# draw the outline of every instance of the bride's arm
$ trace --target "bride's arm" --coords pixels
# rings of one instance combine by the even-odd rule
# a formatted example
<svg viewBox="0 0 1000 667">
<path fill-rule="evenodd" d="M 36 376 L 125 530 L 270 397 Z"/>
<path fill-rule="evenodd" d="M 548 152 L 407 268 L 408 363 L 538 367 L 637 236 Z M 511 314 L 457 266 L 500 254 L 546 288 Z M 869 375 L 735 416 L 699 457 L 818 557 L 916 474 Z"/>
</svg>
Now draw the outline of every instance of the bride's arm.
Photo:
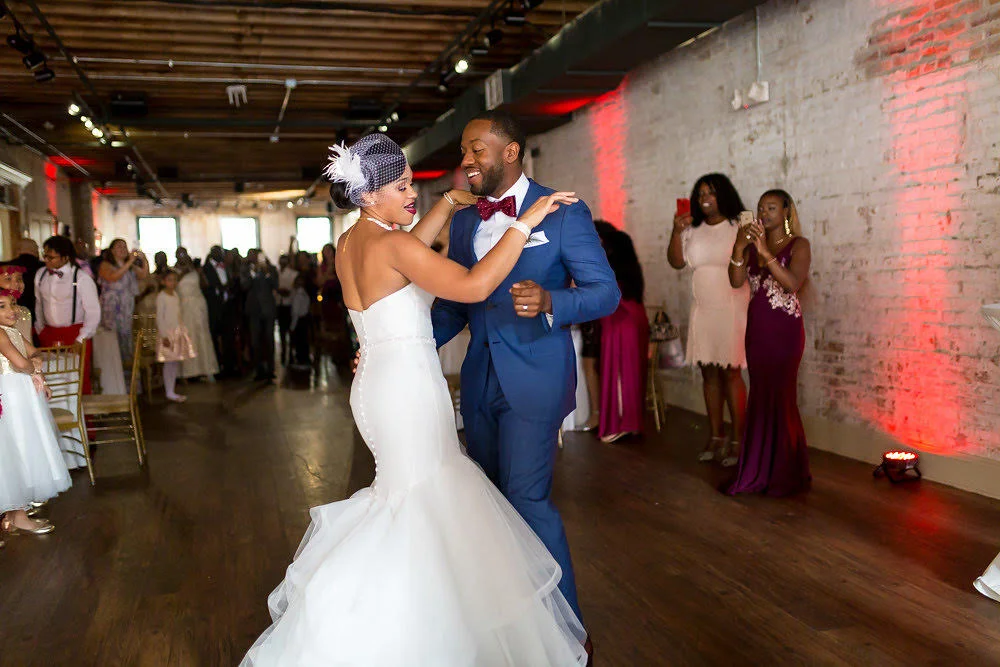
<svg viewBox="0 0 1000 667">
<path fill-rule="evenodd" d="M 390 265 L 406 278 L 434 296 L 462 303 L 473 303 L 483 301 L 495 290 L 514 267 L 527 240 L 522 231 L 512 228 L 506 231 L 495 247 L 470 269 L 443 257 L 430 249 L 411 234 L 394 233 L 387 235 L 386 242 Z M 579 200 L 570 193 L 559 192 L 540 198 L 518 219 L 533 229 L 550 213 L 558 209 L 560 205 L 574 203 Z"/>
<path fill-rule="evenodd" d="M 462 206 L 474 204 L 478 198 L 467 191 L 454 189 L 447 192 L 417 224 L 409 232 L 427 246 L 431 245 L 451 218 L 452 214 Z"/>
</svg>

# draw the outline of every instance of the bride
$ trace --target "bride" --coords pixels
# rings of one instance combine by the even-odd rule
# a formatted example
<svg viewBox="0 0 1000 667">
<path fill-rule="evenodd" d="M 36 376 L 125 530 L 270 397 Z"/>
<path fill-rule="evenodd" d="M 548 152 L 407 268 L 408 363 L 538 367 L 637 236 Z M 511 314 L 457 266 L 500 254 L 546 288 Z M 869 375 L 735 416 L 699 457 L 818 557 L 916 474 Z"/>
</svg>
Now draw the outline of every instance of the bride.
<svg viewBox="0 0 1000 667">
<path fill-rule="evenodd" d="M 326 172 L 332 181 L 331 194 L 340 208 L 361 207 L 360 219 L 338 242 L 336 268 L 350 315 L 361 340 L 361 357 L 350 398 L 356 424 L 376 461 L 375 483 L 346 500 L 311 509 L 311 524 L 283 581 L 267 600 L 274 622 L 251 647 L 242 664 L 247 666 L 468 667 L 533 667 L 585 665 L 585 631 L 558 589 L 561 570 L 541 542 L 476 465 L 460 449 L 450 396 L 436 352 L 429 309 L 434 297 L 469 303 L 485 300 L 514 267 L 530 233 L 550 213 L 577 200 L 572 193 L 558 192 L 539 199 L 507 230 L 497 245 L 470 270 L 441 256 L 428 248 L 458 206 L 474 204 L 476 196 L 452 189 L 407 233 L 392 228 L 410 224 L 416 212 L 412 173 L 400 148 L 387 136 L 372 133 L 350 148 L 335 146 Z"/>
</svg>

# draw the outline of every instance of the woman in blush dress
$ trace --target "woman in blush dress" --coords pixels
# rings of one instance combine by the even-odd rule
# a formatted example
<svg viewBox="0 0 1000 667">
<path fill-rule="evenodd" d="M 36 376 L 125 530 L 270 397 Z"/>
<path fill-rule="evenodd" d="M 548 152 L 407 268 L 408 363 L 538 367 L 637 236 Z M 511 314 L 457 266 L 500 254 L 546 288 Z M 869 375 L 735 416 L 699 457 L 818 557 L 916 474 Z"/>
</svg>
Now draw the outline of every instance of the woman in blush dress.
<svg viewBox="0 0 1000 667">
<path fill-rule="evenodd" d="M 691 193 L 691 213 L 678 213 L 675 217 L 668 252 L 668 261 L 674 269 L 692 266 L 692 301 L 687 350 L 688 360 L 700 368 L 703 381 L 703 392 L 710 429 L 709 438 L 699 456 L 700 461 L 711 461 L 717 458 L 726 468 L 736 464 L 737 458 L 733 452 L 743 431 L 746 400 L 746 387 L 741 373 L 747 363 L 744 342 L 749 291 L 745 285 L 735 288 L 730 285 L 727 273 L 728 262 L 738 230 L 737 219 L 744 206 L 731 181 L 722 174 L 708 174 L 699 178 Z M 723 412 L 728 403 L 732 429 L 728 444 L 724 434 Z"/>
<path fill-rule="evenodd" d="M 626 232 L 616 230 L 602 239 L 609 263 L 614 271 L 622 296 L 616 311 L 600 320 L 600 361 L 601 401 L 599 435 L 603 442 L 610 443 L 630 434 L 642 433 L 645 410 L 649 332 L 649 325 L 644 305 L 644 279 L 632 240 Z"/>
<path fill-rule="evenodd" d="M 797 373 L 804 349 L 805 335 L 799 295 L 807 282 L 811 258 L 811 245 L 801 234 L 797 212 L 792 198 L 782 190 L 770 190 L 761 197 L 758 206 L 758 220 L 738 236 L 733 249 L 729 272 L 734 288 L 750 282 L 752 296 L 748 309 L 746 343 L 750 382 L 746 427 L 739 458 L 737 478 L 727 490 L 728 494 L 761 493 L 777 496 L 789 495 L 808 489 L 811 483 L 805 434 L 797 404 Z"/>
</svg>

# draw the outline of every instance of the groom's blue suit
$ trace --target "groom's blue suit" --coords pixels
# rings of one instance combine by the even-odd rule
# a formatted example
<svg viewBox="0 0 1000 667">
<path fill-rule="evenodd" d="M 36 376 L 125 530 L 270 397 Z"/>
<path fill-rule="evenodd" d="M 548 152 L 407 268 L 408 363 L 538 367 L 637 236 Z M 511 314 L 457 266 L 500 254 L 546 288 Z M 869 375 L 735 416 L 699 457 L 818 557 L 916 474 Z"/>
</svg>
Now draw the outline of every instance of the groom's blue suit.
<svg viewBox="0 0 1000 667">
<path fill-rule="evenodd" d="M 542 231 L 548 242 L 526 247 L 511 273 L 485 302 L 464 304 L 438 299 L 432 311 L 435 339 L 440 348 L 469 324 L 472 337 L 461 373 L 461 407 L 469 453 L 533 529 L 558 562 L 564 573 L 559 588 L 580 617 L 573 569 L 562 521 L 550 498 L 550 494 L 559 425 L 575 406 L 576 362 L 569 326 L 606 316 L 616 310 L 621 294 L 585 203 L 559 207 L 534 230 L 533 239 Z M 469 268 L 475 265 L 474 238 L 481 221 L 475 206 L 455 213 L 450 232 L 449 258 Z M 532 280 L 551 293 L 553 323 L 549 325 L 544 313 L 530 319 L 516 316 L 510 289 L 515 282 Z M 531 181 L 518 215 L 539 198 L 554 191 Z"/>
</svg>

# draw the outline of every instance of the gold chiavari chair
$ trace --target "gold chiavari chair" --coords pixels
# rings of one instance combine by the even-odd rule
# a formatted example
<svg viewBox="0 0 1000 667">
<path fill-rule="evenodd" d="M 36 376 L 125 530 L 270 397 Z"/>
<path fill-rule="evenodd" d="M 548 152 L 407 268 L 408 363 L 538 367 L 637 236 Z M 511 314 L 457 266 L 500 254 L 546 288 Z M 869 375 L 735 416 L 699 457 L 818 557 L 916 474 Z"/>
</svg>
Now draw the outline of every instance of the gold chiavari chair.
<svg viewBox="0 0 1000 667">
<path fill-rule="evenodd" d="M 128 393 L 123 395 L 87 395 L 82 397 L 82 413 L 89 422 L 89 428 L 96 436 L 89 441 L 93 445 L 123 443 L 135 443 L 139 466 L 144 466 L 146 450 L 138 404 L 137 392 L 139 377 L 138 369 L 143 348 L 144 334 L 140 331 L 135 336 L 131 374 Z"/>
<path fill-rule="evenodd" d="M 61 436 L 80 443 L 83 453 L 63 449 L 68 453 L 85 459 L 92 485 L 94 482 L 94 475 L 82 406 L 82 391 L 81 370 L 89 361 L 86 357 L 86 349 L 84 345 L 78 343 L 71 345 L 38 348 L 38 352 L 42 365 L 42 374 L 52 393 L 50 400 L 50 409 Z M 71 435 L 75 430 L 80 436 Z"/>
<path fill-rule="evenodd" d="M 134 314 L 133 319 L 133 333 L 135 337 L 141 336 L 143 342 L 138 367 L 141 374 L 147 401 L 152 401 L 152 392 L 155 387 L 154 382 L 158 379 L 162 384 L 162 376 L 157 374 L 157 369 L 161 367 L 156 360 L 156 343 L 158 339 L 158 332 L 155 314 Z"/>
<path fill-rule="evenodd" d="M 665 420 L 665 402 L 661 392 L 657 374 L 662 342 L 651 340 L 649 344 L 647 376 L 646 407 L 648 411 L 652 412 L 657 432 L 661 431 L 662 425 Z M 664 305 L 645 306 L 649 323 L 653 324 L 658 313 L 666 311 Z"/>
</svg>

